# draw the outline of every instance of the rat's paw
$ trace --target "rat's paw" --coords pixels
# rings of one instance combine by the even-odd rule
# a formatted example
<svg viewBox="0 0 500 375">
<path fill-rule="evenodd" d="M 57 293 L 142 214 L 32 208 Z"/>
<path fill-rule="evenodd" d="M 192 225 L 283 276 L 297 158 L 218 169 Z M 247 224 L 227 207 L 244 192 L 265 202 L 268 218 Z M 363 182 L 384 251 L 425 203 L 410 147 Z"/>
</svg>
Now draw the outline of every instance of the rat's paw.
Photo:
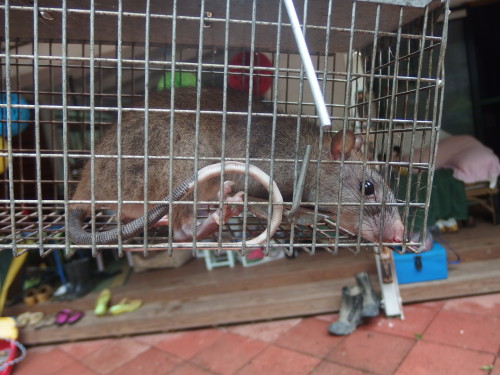
<svg viewBox="0 0 500 375">
<path fill-rule="evenodd" d="M 232 191 L 232 189 L 235 184 L 235 182 L 231 181 L 225 181 L 223 185 L 223 189 L 222 191 L 223 195 L 223 199 L 226 200 L 227 195 L 231 193 Z M 217 194 L 217 198 L 220 199 L 221 197 L 221 192 L 220 190 Z"/>
<path fill-rule="evenodd" d="M 226 221 L 235 216 L 239 215 L 243 209 L 242 205 L 231 206 L 230 203 L 224 203 L 222 209 L 223 210 L 218 210 L 210 215 L 217 224 L 223 225 Z M 223 191 L 223 201 L 228 202 L 243 202 L 244 191 L 241 191 L 231 196 L 232 188 L 235 184 L 234 182 L 230 181 L 225 181 Z M 220 200 L 220 191 L 217 195 Z"/>
</svg>

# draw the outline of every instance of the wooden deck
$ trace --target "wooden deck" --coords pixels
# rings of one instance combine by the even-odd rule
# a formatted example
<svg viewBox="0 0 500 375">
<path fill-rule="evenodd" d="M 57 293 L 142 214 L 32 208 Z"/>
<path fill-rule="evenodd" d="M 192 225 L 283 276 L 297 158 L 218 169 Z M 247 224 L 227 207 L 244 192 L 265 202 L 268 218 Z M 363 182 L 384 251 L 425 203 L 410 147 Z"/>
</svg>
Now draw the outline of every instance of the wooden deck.
<svg viewBox="0 0 500 375">
<path fill-rule="evenodd" d="M 337 312 L 340 306 L 341 286 L 355 283 L 353 275 L 361 271 L 368 271 L 372 277 L 372 282 L 376 280 L 375 262 L 372 254 L 367 252 L 356 255 L 345 251 L 335 256 L 322 252 L 312 256 L 303 253 L 296 259 L 281 259 L 257 266 L 245 268 L 238 264 L 233 269 L 222 268 L 206 271 L 203 259 L 195 259 L 178 269 L 167 269 L 133 274 L 125 286 L 113 289 L 113 302 L 119 301 L 122 297 L 143 298 L 144 306 L 135 312 L 116 316 L 95 317 L 92 312 L 97 294 L 93 293 L 72 302 L 49 302 L 29 309 L 51 313 L 63 308 L 81 309 L 86 311 L 85 317 L 74 326 L 50 327 L 37 330 L 26 328 L 21 331 L 21 341 L 27 345 L 32 345 L 159 332 L 202 327 L 240 323 Z M 448 280 L 401 285 L 401 292 L 404 303 L 495 292 L 500 292 L 500 227 L 481 221 L 475 228 L 463 228 L 458 233 L 442 235 L 445 247 L 451 246 L 460 254 L 461 262 L 450 266 Z M 6 315 L 15 315 L 27 310 L 25 306 L 19 304 L 5 310 Z M 453 253 L 448 251 L 449 257 L 453 259 Z"/>
</svg>

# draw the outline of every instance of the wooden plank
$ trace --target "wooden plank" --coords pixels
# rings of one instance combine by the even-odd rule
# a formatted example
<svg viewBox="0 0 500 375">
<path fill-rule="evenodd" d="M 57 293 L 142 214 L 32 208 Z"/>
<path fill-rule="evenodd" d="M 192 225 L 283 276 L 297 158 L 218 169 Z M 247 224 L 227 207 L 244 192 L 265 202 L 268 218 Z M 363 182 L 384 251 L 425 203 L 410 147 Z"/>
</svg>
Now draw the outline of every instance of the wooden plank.
<svg viewBox="0 0 500 375">
<path fill-rule="evenodd" d="M 500 291 L 500 279 L 498 270 L 500 269 L 500 259 L 494 259 L 481 261 L 465 263 L 461 263 L 449 267 L 449 276 L 447 280 L 439 280 L 427 282 L 411 284 L 400 285 L 401 294 L 404 303 L 424 301 L 457 297 L 479 294 L 498 292 Z"/>
<path fill-rule="evenodd" d="M 166 301 L 158 301 L 144 305 L 140 310 L 126 315 L 116 316 L 95 317 L 90 311 L 86 311 L 87 315 L 78 325 L 58 328 L 49 328 L 41 330 L 28 329 L 22 330 L 21 341 L 27 345 L 51 343 L 61 341 L 70 341 L 94 338 L 116 336 L 174 330 L 178 329 L 257 321 L 302 315 L 306 311 L 308 315 L 333 311 L 340 302 L 340 289 L 345 280 L 332 280 L 299 285 L 292 287 L 285 286 L 278 288 L 242 291 Z"/>
<path fill-rule="evenodd" d="M 368 271 L 377 289 L 374 255 L 366 250 L 355 256 L 350 251 L 341 251 L 335 257 L 323 250 L 312 256 L 302 253 L 296 260 L 283 259 L 248 268 L 237 265 L 234 269 L 222 268 L 211 271 L 206 270 L 202 259 L 194 260 L 177 269 L 168 269 L 132 274 L 127 285 L 113 289 L 113 303 L 125 297 L 143 299 L 145 303 L 141 309 L 135 312 L 118 316 L 95 317 L 92 312 L 97 294 L 93 293 L 71 302 L 51 302 L 29 307 L 19 304 L 5 309 L 5 314 L 15 316 L 27 310 L 52 313 L 64 308 L 80 309 L 86 312 L 86 317 L 74 326 L 46 328 L 38 331 L 31 329 L 21 329 L 21 341 L 27 345 L 33 345 L 169 331 L 175 330 L 322 314 L 336 312 L 340 306 L 342 286 L 355 284 L 353 276 L 360 271 Z M 497 227 L 488 222 L 479 221 L 475 228 L 465 228 L 456 233 L 443 234 L 440 239 L 453 246 L 460 254 L 463 262 L 449 266 L 449 279 L 443 280 L 401 285 L 401 295 L 405 304 L 416 302 L 496 292 L 500 292 L 500 279 L 497 274 L 500 267 L 500 234 Z"/>
<path fill-rule="evenodd" d="M 300 283 L 262 286 L 255 289 L 227 290 L 223 292 L 216 289 L 211 293 L 200 295 L 179 293 L 163 295 L 163 300 L 156 296 L 154 301 L 146 303 L 141 309 L 133 313 L 116 316 L 95 317 L 90 309 L 84 319 L 76 325 L 58 328 L 49 328 L 37 331 L 32 329 L 23 329 L 21 336 L 22 342 L 28 345 L 48 344 L 57 342 L 141 334 L 240 323 L 337 312 L 340 306 L 342 285 L 352 285 L 354 281 L 353 277 L 335 279 L 315 280 L 305 283 Z M 498 274 L 500 259 L 459 264 L 450 268 L 448 280 L 401 285 L 401 294 L 405 303 L 495 292 L 500 292 L 500 281 Z"/>
<path fill-rule="evenodd" d="M 189 264 L 190 277 L 186 277 L 187 271 L 184 267 L 171 273 L 167 282 L 162 286 L 155 286 L 151 293 L 168 293 L 172 296 L 185 295 L 196 296 L 216 291 L 221 293 L 251 289 L 256 289 L 278 287 L 284 285 L 295 285 L 300 283 L 348 277 L 363 270 L 374 270 L 373 255 L 368 253 L 358 256 L 354 256 L 349 252 L 343 255 L 334 256 L 325 252 L 310 256 L 304 254 L 298 259 L 291 260 L 283 259 L 275 261 L 255 267 L 245 268 L 238 266 L 234 269 L 223 268 L 208 272 L 203 267 L 202 262 Z M 143 275 L 133 275 L 129 285 L 136 284 L 139 291 L 151 280 L 152 273 L 147 273 Z M 155 271 L 154 276 L 162 277 L 162 271 Z M 161 298 L 161 296 L 151 296 L 151 299 Z M 128 289 L 128 293 L 135 289 Z M 343 267 L 338 267 L 340 262 Z M 196 268 L 197 273 L 193 274 Z"/>
</svg>

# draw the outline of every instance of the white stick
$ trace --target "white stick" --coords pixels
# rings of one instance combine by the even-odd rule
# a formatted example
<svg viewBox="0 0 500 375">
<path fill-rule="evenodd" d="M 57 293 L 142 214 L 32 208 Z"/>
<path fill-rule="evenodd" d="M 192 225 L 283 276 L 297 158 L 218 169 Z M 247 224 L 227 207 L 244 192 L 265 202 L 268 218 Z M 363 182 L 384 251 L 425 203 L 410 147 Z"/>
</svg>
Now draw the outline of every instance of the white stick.
<svg viewBox="0 0 500 375">
<path fill-rule="evenodd" d="M 313 96 L 320 120 L 322 126 L 331 126 L 331 122 L 320 87 L 312 62 L 307 45 L 306 44 L 296 12 L 293 2 L 293 0 L 284 0 L 284 2 L 290 21 L 300 55 L 309 83 L 312 96 Z"/>
</svg>

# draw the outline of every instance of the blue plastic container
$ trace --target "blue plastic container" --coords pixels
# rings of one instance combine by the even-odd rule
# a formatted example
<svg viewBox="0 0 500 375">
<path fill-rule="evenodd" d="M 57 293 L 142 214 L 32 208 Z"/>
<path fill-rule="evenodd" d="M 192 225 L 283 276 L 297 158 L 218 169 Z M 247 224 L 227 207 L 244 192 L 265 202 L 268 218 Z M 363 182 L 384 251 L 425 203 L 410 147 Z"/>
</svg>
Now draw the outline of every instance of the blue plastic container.
<svg viewBox="0 0 500 375">
<path fill-rule="evenodd" d="M 443 279 L 447 279 L 448 275 L 446 249 L 434 240 L 433 246 L 429 251 L 418 254 L 408 253 L 402 255 L 395 253 L 393 253 L 394 260 L 397 278 L 400 284 L 411 283 Z"/>
<path fill-rule="evenodd" d="M 12 136 L 16 136 L 27 128 L 31 117 L 31 111 L 27 108 L 11 108 L 11 121 Z M 7 108 L 3 107 L 0 110 L 0 136 L 7 137 L 8 132 L 7 127 Z M 10 99 L 11 105 L 21 104 L 22 105 L 26 105 L 28 104 L 25 99 L 21 96 L 17 94 L 11 94 Z M 7 104 L 7 95 L 4 93 L 0 93 L 0 104 Z"/>
</svg>

